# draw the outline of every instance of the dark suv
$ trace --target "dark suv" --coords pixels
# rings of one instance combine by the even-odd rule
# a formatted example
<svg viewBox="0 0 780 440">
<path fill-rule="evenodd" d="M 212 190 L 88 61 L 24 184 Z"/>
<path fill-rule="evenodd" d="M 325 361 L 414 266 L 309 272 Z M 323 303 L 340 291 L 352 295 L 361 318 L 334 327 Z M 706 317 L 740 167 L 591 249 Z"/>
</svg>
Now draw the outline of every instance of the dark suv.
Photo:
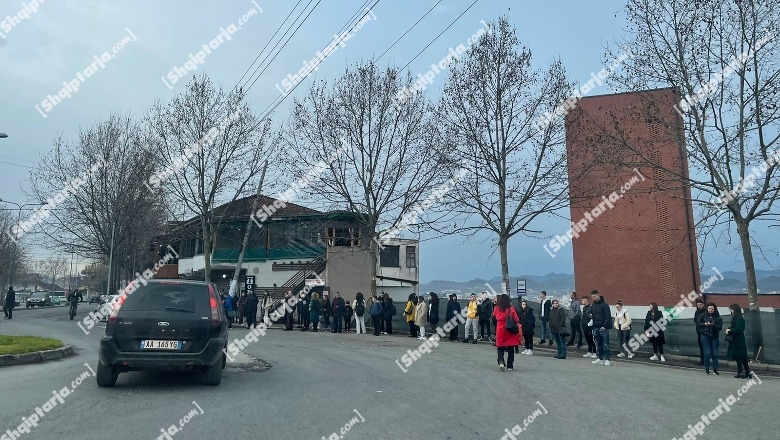
<svg viewBox="0 0 780 440">
<path fill-rule="evenodd" d="M 141 285 L 134 291 L 119 299 L 112 309 L 108 319 L 105 333 L 100 342 L 96 379 L 99 387 L 114 386 L 120 372 L 147 370 L 170 371 L 179 370 L 195 370 L 205 372 L 205 382 L 210 385 L 219 385 L 226 360 L 223 350 L 227 345 L 228 333 L 226 316 L 214 284 L 194 281 L 172 280 L 149 280 L 147 285 Z"/>
</svg>

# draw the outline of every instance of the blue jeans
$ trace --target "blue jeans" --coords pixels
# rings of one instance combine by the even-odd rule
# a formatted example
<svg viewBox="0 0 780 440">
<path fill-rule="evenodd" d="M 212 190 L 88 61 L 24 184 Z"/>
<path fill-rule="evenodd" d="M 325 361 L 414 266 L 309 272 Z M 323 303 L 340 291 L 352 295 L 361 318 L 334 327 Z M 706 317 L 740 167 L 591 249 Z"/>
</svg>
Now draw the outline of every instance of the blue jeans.
<svg viewBox="0 0 780 440">
<path fill-rule="evenodd" d="M 611 360 L 611 353 L 609 343 L 609 329 L 604 329 L 598 328 L 593 330 L 593 335 L 597 348 L 596 354 L 597 352 L 598 359 L 607 361 Z"/>
<path fill-rule="evenodd" d="M 558 357 L 563 358 L 567 358 L 567 344 L 566 337 L 562 336 L 559 334 L 553 334 L 557 347 L 557 351 Z"/>
<path fill-rule="evenodd" d="M 550 340 L 553 338 L 551 338 L 549 329 L 548 322 L 549 321 L 547 317 L 541 317 L 542 332 L 542 336 L 541 339 L 544 340 Z"/>
<path fill-rule="evenodd" d="M 719 336 L 700 335 L 700 339 L 703 351 L 704 361 L 704 366 L 707 371 L 710 367 L 712 358 L 712 368 L 717 371 L 718 369 Z"/>
</svg>

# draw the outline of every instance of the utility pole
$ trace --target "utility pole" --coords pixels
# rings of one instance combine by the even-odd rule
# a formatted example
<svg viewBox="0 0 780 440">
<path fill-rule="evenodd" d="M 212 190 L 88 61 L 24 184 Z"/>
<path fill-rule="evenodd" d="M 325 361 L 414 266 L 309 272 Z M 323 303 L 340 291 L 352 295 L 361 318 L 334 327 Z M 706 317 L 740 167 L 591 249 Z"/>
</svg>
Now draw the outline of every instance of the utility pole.
<svg viewBox="0 0 780 440">
<path fill-rule="evenodd" d="M 234 292 L 236 292 L 238 280 L 246 248 L 247 247 L 250 235 L 251 226 L 253 222 L 251 216 L 257 209 L 261 195 L 262 187 L 267 167 L 267 161 L 266 159 L 263 169 L 258 187 L 256 196 L 253 202 L 252 210 L 247 225 L 241 248 L 232 280 L 230 284 L 229 295 L 233 296 Z"/>
<path fill-rule="evenodd" d="M 112 270 L 114 246 L 115 230 L 116 223 L 115 220 L 112 224 L 112 231 L 110 249 L 109 264 L 107 274 L 107 278 L 106 295 L 110 295 Z"/>
</svg>

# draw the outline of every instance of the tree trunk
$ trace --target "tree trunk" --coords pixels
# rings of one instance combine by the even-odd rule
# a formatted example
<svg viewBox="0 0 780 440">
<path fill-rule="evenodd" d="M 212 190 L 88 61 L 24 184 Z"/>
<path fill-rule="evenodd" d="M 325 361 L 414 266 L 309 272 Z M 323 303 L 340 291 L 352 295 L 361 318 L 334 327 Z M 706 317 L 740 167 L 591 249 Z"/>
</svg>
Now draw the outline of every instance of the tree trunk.
<svg viewBox="0 0 780 440">
<path fill-rule="evenodd" d="M 754 261 L 750 239 L 749 227 L 749 223 L 739 219 L 735 219 L 742 249 L 746 275 L 749 315 L 751 318 L 751 334 L 753 353 L 757 353 L 759 348 L 763 346 L 763 335 L 758 302 L 757 282 Z"/>
<path fill-rule="evenodd" d="M 204 215 L 202 218 L 203 240 L 204 264 L 204 282 L 210 282 L 211 258 L 211 236 L 209 224 Z"/>
<path fill-rule="evenodd" d="M 371 275 L 370 294 L 372 295 L 376 294 L 377 284 L 377 274 L 378 270 L 377 257 L 377 250 L 376 241 L 372 238 L 369 242 L 369 251 L 371 258 L 371 264 L 372 270 Z M 374 233 L 370 236 L 377 237 L 376 233 Z"/>
<path fill-rule="evenodd" d="M 501 262 L 502 282 L 502 293 L 509 295 L 509 284 L 508 261 L 508 257 L 507 253 L 508 249 L 508 240 L 505 236 L 501 236 L 499 240 L 499 246 Z"/>
</svg>

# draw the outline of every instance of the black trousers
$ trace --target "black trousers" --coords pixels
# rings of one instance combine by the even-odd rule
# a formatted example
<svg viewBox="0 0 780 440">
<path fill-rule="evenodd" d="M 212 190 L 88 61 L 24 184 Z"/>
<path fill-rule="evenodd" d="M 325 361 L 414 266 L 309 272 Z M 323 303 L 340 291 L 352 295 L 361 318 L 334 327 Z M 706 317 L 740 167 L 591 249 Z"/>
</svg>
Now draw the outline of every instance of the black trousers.
<svg viewBox="0 0 780 440">
<path fill-rule="evenodd" d="M 304 329 L 308 329 L 310 324 L 310 317 L 308 313 L 304 313 L 301 317 L 302 323 L 302 328 Z"/>
<path fill-rule="evenodd" d="M 381 324 L 382 326 L 382 331 L 386 332 L 388 334 L 392 334 L 392 319 L 383 319 Z"/>
<path fill-rule="evenodd" d="M 372 320 L 374 328 L 374 335 L 380 335 L 381 328 L 383 323 L 381 317 L 377 316 L 376 317 L 372 316 Z"/>
<path fill-rule="evenodd" d="M 410 334 L 410 336 L 415 336 L 415 337 L 419 336 L 419 330 L 417 326 L 415 325 L 413 321 L 409 321 L 411 322 L 408 322 Z"/>
<path fill-rule="evenodd" d="M 344 328 L 346 332 L 349 332 L 350 330 L 351 323 L 351 319 L 346 317 L 343 318 L 344 322 Z"/>
<path fill-rule="evenodd" d="M 587 342 L 588 348 L 588 352 L 591 353 L 596 353 L 596 347 L 593 335 L 592 333 L 586 332 L 585 334 L 585 338 Z"/>
<path fill-rule="evenodd" d="M 655 355 L 656 354 L 663 355 L 664 353 L 663 348 L 663 344 L 657 343 L 658 342 L 654 342 L 652 343 L 653 347 L 653 351 Z"/>
<path fill-rule="evenodd" d="M 4 310 L 5 317 L 12 319 L 12 315 L 13 307 L 9 305 L 11 304 L 6 303 L 3 310 Z"/>
<path fill-rule="evenodd" d="M 319 320 L 314 320 L 316 321 L 311 322 L 312 326 L 312 330 L 315 332 L 319 331 L 318 330 Z M 308 324 L 307 327 L 308 329 Z"/>
<path fill-rule="evenodd" d="M 575 339 L 575 331 L 579 335 L 578 346 L 583 346 L 583 334 L 581 326 L 581 318 L 570 319 L 570 328 L 571 336 L 568 344 L 573 344 Z"/>
<path fill-rule="evenodd" d="M 701 339 L 697 332 L 697 340 L 699 348 L 700 356 L 700 363 L 703 364 L 704 362 L 703 347 L 701 341 Z"/>
<path fill-rule="evenodd" d="M 294 322 L 293 318 L 293 314 L 291 312 L 287 312 L 285 316 L 285 328 L 289 330 L 293 329 Z"/>
<path fill-rule="evenodd" d="M 489 338 L 491 334 L 491 326 L 490 319 L 486 319 L 480 318 L 479 320 L 480 336 L 484 337 L 486 336 Z"/>
<path fill-rule="evenodd" d="M 749 366 L 748 359 L 735 359 L 738 369 L 738 374 L 748 375 L 751 371 Z"/>
<path fill-rule="evenodd" d="M 514 356 L 515 355 L 514 351 L 514 347 L 497 347 L 498 360 L 502 363 L 504 362 L 504 352 L 506 351 L 508 354 L 506 364 L 506 368 L 513 368 Z"/>
<path fill-rule="evenodd" d="M 524 334 L 524 343 L 525 349 L 530 350 L 534 349 L 533 348 L 533 334 L 527 334 L 529 335 Z"/>
<path fill-rule="evenodd" d="M 457 341 L 458 339 L 458 325 L 454 325 L 452 330 L 449 333 L 449 339 L 452 341 Z"/>
<path fill-rule="evenodd" d="M 324 311 L 323 313 L 324 321 L 324 325 L 326 326 L 330 326 L 330 317 L 331 313 L 328 311 Z"/>
</svg>

